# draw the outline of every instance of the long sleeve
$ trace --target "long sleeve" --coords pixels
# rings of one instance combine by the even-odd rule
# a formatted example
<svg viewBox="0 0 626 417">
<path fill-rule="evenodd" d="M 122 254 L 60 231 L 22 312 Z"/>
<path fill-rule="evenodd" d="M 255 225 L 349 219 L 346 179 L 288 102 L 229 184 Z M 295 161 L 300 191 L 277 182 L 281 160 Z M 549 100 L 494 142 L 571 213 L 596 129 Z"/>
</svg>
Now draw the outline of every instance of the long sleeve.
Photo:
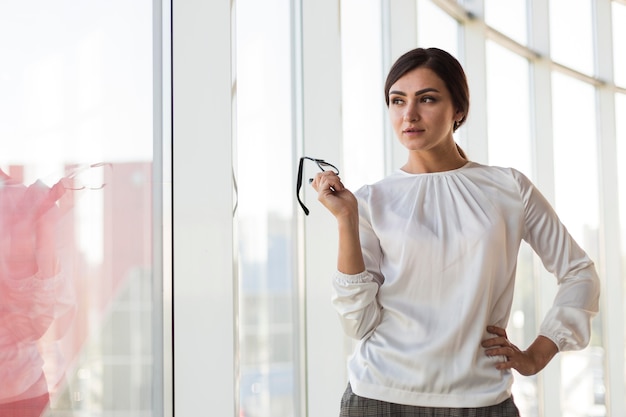
<svg viewBox="0 0 626 417">
<path fill-rule="evenodd" d="M 379 265 L 382 254 L 378 240 L 372 228 L 367 206 L 359 195 L 366 192 L 367 188 L 365 187 L 356 193 L 359 200 L 359 232 L 366 270 L 358 274 L 348 275 L 337 271 L 334 277 L 333 284 L 334 293 L 332 299 L 333 305 L 339 315 L 344 332 L 350 337 L 361 340 L 373 331 L 381 319 L 381 308 L 377 300 L 378 289 L 384 280 L 380 272 Z"/>
<path fill-rule="evenodd" d="M 551 308 L 546 315 L 541 325 L 539 333 L 555 342 L 560 351 L 583 349 L 589 343 L 591 335 L 591 320 L 599 310 L 599 302 L 600 282 L 593 262 L 574 240 L 560 220 L 550 204 L 528 179 L 519 172 L 514 172 L 519 186 L 524 205 L 524 237 L 541 259 L 545 268 L 557 278 L 558 290 Z"/>
</svg>

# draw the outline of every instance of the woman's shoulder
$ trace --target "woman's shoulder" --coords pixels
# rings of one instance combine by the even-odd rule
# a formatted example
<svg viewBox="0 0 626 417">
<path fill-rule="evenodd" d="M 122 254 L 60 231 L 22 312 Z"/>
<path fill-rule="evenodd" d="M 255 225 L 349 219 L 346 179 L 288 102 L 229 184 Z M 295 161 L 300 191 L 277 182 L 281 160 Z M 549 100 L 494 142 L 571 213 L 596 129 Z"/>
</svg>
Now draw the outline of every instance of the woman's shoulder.
<svg viewBox="0 0 626 417">
<path fill-rule="evenodd" d="M 358 197 L 364 197 L 368 195 L 372 192 L 375 192 L 387 190 L 388 191 L 394 188 L 395 184 L 396 184 L 406 178 L 406 177 L 400 169 L 396 169 L 391 173 L 376 181 L 361 186 L 356 190 L 355 194 Z"/>
<path fill-rule="evenodd" d="M 520 170 L 514 167 L 507 166 L 491 165 L 483 164 L 476 162 L 470 162 L 467 167 L 468 167 L 467 173 L 480 174 L 485 174 L 491 176 L 491 177 L 498 176 L 511 179 L 518 181 L 521 179 L 524 180 L 528 180 L 528 177 Z"/>
</svg>

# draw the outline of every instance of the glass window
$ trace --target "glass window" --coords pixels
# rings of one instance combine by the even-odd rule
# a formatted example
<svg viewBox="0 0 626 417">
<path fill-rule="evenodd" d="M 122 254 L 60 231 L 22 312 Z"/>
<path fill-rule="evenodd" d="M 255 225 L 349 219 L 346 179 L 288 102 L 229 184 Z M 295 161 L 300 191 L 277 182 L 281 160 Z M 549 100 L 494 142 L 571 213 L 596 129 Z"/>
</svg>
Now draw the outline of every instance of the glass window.
<svg viewBox="0 0 626 417">
<path fill-rule="evenodd" d="M 559 63 L 590 75 L 594 74 L 593 44 L 592 15 L 591 0 L 550 0 L 550 30 L 551 52 L 552 59 Z"/>
<path fill-rule="evenodd" d="M 382 61 L 381 7 L 378 2 L 363 2 L 359 0 L 341 1 L 342 81 L 342 111 L 344 156 L 342 174 L 342 179 L 348 188 L 354 190 L 363 185 L 377 181 L 384 175 L 384 119 L 387 113 L 380 110 L 384 108 L 383 66 Z"/>
<path fill-rule="evenodd" d="M 485 0 L 484 6 L 485 20 L 488 25 L 524 45 L 527 43 L 527 0 L 509 0 L 505 1 L 499 0 Z"/>
<path fill-rule="evenodd" d="M 158 356 L 153 331 L 162 328 L 160 301 L 152 300 L 153 289 L 160 286 L 162 277 L 152 274 L 152 184 L 153 162 L 153 63 L 152 2 L 94 1 L 71 5 L 54 1 L 3 3 L 0 18 L 0 38 L 12 41 L 3 43 L 3 64 L 0 70 L 0 140 L 3 151 L 0 155 L 0 235 L 2 239 L 0 270 L 0 408 L 12 403 L 50 409 L 48 416 L 82 415 L 132 417 L 153 415 L 159 400 L 153 398 L 163 358 Z"/>
<path fill-rule="evenodd" d="M 459 38 L 458 25 L 457 21 L 429 0 L 418 0 L 417 5 L 417 16 L 418 46 L 426 48 L 431 47 L 436 47 L 444 50 L 458 58 L 458 48 Z"/>
<path fill-rule="evenodd" d="M 488 145 L 489 164 L 515 168 L 531 177 L 532 172 L 531 161 L 531 144 L 529 102 L 529 70 L 528 61 L 493 42 L 487 40 L 487 67 Z M 529 346 L 536 336 L 535 299 L 533 256 L 532 249 L 524 243 L 519 250 L 515 294 L 507 334 L 518 346 Z M 513 387 L 516 403 L 522 415 L 537 415 L 537 385 L 536 378 L 517 375 Z"/>
<path fill-rule="evenodd" d="M 552 79 L 553 85 L 553 114 L 555 149 L 556 204 L 559 209 L 559 215 L 577 241 L 588 250 L 597 251 L 598 210 L 598 195 L 597 136 L 595 114 L 595 91 L 593 86 L 555 72 Z M 576 123 L 572 123 L 572 114 L 577 114 Z M 585 197 L 581 199 L 581 191 Z"/>
<path fill-rule="evenodd" d="M 613 20 L 612 24 L 613 34 L 613 47 L 614 69 L 614 79 L 616 84 L 626 89 L 626 5 L 613 0 L 612 5 L 612 12 Z M 625 113 L 616 113 L 620 115 Z"/>
<path fill-rule="evenodd" d="M 599 214 L 599 201 L 598 178 L 595 90 L 592 86 L 559 73 L 554 73 L 552 78 L 553 88 L 553 103 L 556 209 L 559 216 L 577 242 L 585 249 L 600 269 L 598 224 Z M 561 361 L 563 395 L 562 404 L 563 416 L 592 415 L 595 408 L 604 407 L 603 349 L 602 344 L 602 319 L 601 314 L 592 321 L 592 338 L 590 346 L 582 351 L 572 352 L 562 352 Z M 576 122 L 572 123 L 572 114 L 576 114 Z"/>
<path fill-rule="evenodd" d="M 487 91 L 489 163 L 496 165 L 514 167 L 531 177 L 531 155 L 529 101 L 529 72 L 528 61 L 493 42 L 487 40 Z"/>
<path fill-rule="evenodd" d="M 239 298 L 239 412 L 247 417 L 266 417 L 298 415 L 297 340 L 297 326 L 296 303 L 298 299 L 293 202 L 293 194 L 285 191 L 295 189 L 294 149 L 292 115 L 292 73 L 290 0 L 257 1 L 253 0 L 237 0 L 236 5 L 236 144 L 235 159 L 238 200 L 235 222 L 237 246 L 235 250 L 239 274 L 238 290 Z"/>
</svg>

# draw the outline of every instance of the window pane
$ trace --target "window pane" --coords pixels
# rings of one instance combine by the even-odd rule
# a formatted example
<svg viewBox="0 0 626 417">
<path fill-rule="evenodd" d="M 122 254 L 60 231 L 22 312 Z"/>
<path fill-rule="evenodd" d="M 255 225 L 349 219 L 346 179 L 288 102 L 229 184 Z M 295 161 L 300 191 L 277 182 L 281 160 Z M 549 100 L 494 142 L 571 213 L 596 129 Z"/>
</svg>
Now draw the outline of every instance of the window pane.
<svg viewBox="0 0 626 417">
<path fill-rule="evenodd" d="M 522 44 L 527 44 L 527 4 L 526 0 L 485 0 L 484 8 L 485 16 L 485 20 L 487 24 L 502 33 L 512 38 Z"/>
<path fill-rule="evenodd" d="M 531 177 L 531 152 L 529 102 L 529 74 L 528 61 L 493 42 L 487 41 L 487 95 L 488 113 L 489 164 L 514 167 Z"/>
<path fill-rule="evenodd" d="M 614 71 L 614 75 L 615 83 L 621 87 L 626 88 L 626 5 L 613 1 L 612 4 L 612 10 L 613 20 L 612 24 L 613 34 Z M 625 113 L 616 113 L 620 115 Z"/>
<path fill-rule="evenodd" d="M 344 153 L 346 157 L 343 161 L 342 180 L 349 189 L 356 190 L 361 186 L 378 180 L 384 175 L 384 142 L 383 117 L 387 115 L 380 110 L 384 107 L 382 60 L 381 8 L 379 2 L 363 2 L 359 0 L 342 0 L 341 5 L 342 77 L 342 108 Z"/>
<path fill-rule="evenodd" d="M 529 68 L 526 60 L 493 42 L 487 41 L 487 64 L 488 150 L 489 164 L 516 168 L 532 178 L 531 161 L 531 144 L 529 116 Z M 515 293 L 509 324 L 507 331 L 511 339 L 520 346 L 529 346 L 537 334 L 535 314 L 535 296 L 533 258 L 533 252 L 528 245 L 522 244 L 518 258 Z M 522 415 L 537 415 L 537 387 L 536 378 L 516 375 L 513 387 L 515 400 Z"/>
<path fill-rule="evenodd" d="M 417 14 L 418 46 L 426 48 L 429 47 L 436 47 L 444 50 L 458 58 L 458 23 L 450 16 L 429 0 L 418 0 L 417 5 Z"/>
<path fill-rule="evenodd" d="M 0 404 L 24 399 L 29 406 L 37 403 L 36 397 L 50 394 L 50 416 L 80 415 L 133 417 L 157 415 L 152 397 L 162 361 L 153 344 L 153 329 L 160 329 L 161 305 L 153 302 L 153 286 L 160 286 L 161 277 L 152 275 L 152 169 L 153 147 L 153 121 L 152 2 L 98 1 L 75 3 L 42 1 L 3 2 L 0 13 L 0 38 L 12 41 L 3 43 L 3 64 L 0 70 L 0 140 L 3 151 L 0 155 L 0 233 L 2 237 L 0 279 L 0 340 Z"/>
<path fill-rule="evenodd" d="M 586 74 L 593 75 L 594 71 L 592 19 L 592 10 L 590 0 L 550 0 L 550 35 L 552 60 L 575 69 Z"/>
<path fill-rule="evenodd" d="M 596 122 L 595 117 L 595 92 L 593 86 L 576 80 L 556 72 L 552 77 L 553 89 L 553 114 L 554 118 L 556 210 L 565 225 L 576 240 L 588 253 L 600 270 L 598 225 L 599 207 Z M 563 416 L 595 415 L 593 411 L 604 406 L 603 356 L 602 341 L 602 318 L 601 314 L 593 320 L 591 345 L 582 351 L 574 352 L 563 352 L 561 359 L 563 398 Z M 576 123 L 572 123 L 572 114 L 585 115 L 576 119 Z"/>
<path fill-rule="evenodd" d="M 237 235 L 236 255 L 239 272 L 239 402 L 240 414 L 249 417 L 266 417 L 298 415 L 297 340 L 297 318 L 295 314 L 297 300 L 295 239 L 292 193 L 279 191 L 294 189 L 295 174 L 293 161 L 292 110 L 290 0 L 276 0 L 260 2 L 255 0 L 237 0 L 236 5 L 236 83 L 237 87 L 235 167 L 238 190 L 238 204 L 235 228 Z"/>
</svg>

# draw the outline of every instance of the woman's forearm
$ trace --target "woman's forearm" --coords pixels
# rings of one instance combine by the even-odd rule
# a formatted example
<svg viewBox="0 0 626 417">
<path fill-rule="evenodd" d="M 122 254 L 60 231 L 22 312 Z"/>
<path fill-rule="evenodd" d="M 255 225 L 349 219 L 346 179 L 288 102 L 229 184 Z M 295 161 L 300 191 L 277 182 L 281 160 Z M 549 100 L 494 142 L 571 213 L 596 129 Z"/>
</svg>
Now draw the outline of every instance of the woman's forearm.
<svg viewBox="0 0 626 417">
<path fill-rule="evenodd" d="M 339 231 L 337 268 L 341 273 L 352 275 L 363 272 L 365 268 L 360 242 L 359 234 L 358 215 L 354 216 L 348 216 L 344 218 L 338 218 L 338 233 Z"/>
</svg>

